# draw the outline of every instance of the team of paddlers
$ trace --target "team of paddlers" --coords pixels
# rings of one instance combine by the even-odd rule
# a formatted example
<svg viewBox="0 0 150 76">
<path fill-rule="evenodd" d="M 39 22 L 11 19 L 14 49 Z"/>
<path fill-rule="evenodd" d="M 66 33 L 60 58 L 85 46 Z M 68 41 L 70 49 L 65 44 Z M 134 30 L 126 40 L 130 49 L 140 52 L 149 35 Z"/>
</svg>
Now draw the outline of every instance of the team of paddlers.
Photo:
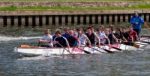
<svg viewBox="0 0 150 76">
<path fill-rule="evenodd" d="M 108 45 L 122 43 L 128 45 L 133 45 L 133 43 L 139 39 L 138 34 L 134 31 L 132 27 L 123 27 L 115 28 L 112 26 L 106 27 L 102 26 L 98 26 L 100 27 L 95 31 L 94 27 L 93 26 L 89 26 L 88 29 L 87 27 L 85 32 L 83 28 L 78 28 L 74 30 L 75 29 L 64 28 L 64 32 L 62 34 L 60 30 L 57 30 L 54 35 L 52 35 L 49 33 L 49 29 L 45 30 L 45 34 L 39 41 L 41 44 L 42 42 L 41 46 L 46 47 L 74 47 L 87 46 L 92 47 L 90 46 L 95 46 Z"/>
<path fill-rule="evenodd" d="M 45 33 L 44 36 L 38 41 L 40 42 L 42 47 L 75 47 L 88 46 L 90 47 L 95 46 L 108 45 L 115 44 L 119 44 L 134 45 L 134 42 L 138 40 L 140 36 L 139 35 L 141 30 L 141 26 L 145 23 L 144 22 L 143 18 L 138 15 L 138 13 L 134 13 L 136 14 L 130 19 L 130 22 L 131 26 L 129 27 L 115 27 L 112 25 L 108 26 L 110 27 L 105 27 L 102 25 L 100 25 L 96 30 L 91 24 L 89 27 L 85 28 L 80 28 L 74 29 L 64 28 L 63 32 L 60 32 L 63 30 L 57 30 L 54 35 L 51 35 L 48 29 L 43 32 Z"/>
</svg>

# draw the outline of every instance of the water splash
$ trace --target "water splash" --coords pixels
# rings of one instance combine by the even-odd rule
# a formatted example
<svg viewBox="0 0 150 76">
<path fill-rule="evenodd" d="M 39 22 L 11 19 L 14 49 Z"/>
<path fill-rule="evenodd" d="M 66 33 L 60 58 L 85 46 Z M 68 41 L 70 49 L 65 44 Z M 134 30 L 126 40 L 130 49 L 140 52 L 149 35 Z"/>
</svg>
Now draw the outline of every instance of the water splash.
<svg viewBox="0 0 150 76">
<path fill-rule="evenodd" d="M 42 38 L 39 36 L 29 37 L 25 37 L 23 36 L 17 37 L 5 36 L 0 35 L 0 41 L 11 41 L 20 40 L 24 40 L 37 39 Z"/>
</svg>

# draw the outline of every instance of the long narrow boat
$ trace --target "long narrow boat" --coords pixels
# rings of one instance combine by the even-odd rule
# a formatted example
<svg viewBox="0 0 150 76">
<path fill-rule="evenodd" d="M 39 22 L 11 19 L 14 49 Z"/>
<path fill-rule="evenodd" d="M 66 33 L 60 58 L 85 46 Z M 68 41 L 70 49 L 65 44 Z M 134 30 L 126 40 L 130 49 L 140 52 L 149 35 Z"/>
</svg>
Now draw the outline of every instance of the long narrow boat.
<svg viewBox="0 0 150 76">
<path fill-rule="evenodd" d="M 145 38 L 141 38 L 141 41 L 139 42 L 140 41 L 136 42 L 135 43 L 140 46 L 136 47 L 137 46 L 131 46 L 123 44 L 115 44 L 111 46 L 111 47 L 107 45 L 99 47 L 95 46 L 96 47 L 82 47 L 78 48 L 80 47 L 65 48 L 53 48 L 39 47 L 35 46 L 23 45 L 19 47 L 15 47 L 14 50 L 15 52 L 26 55 L 47 55 L 45 56 L 55 55 L 70 54 L 97 54 L 108 53 L 119 52 L 123 50 L 137 50 L 149 44 L 150 43 L 145 43 L 149 41 L 149 39 L 144 37 Z M 142 41 L 144 41 L 146 42 L 141 42 Z"/>
</svg>

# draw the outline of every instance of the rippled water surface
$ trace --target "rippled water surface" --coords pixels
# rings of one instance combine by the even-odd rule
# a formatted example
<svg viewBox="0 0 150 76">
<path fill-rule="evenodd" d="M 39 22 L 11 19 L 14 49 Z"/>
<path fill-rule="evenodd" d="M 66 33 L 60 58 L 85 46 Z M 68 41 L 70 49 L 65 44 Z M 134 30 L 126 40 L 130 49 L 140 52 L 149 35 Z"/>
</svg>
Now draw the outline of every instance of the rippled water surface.
<svg viewBox="0 0 150 76">
<path fill-rule="evenodd" d="M 73 55 L 59 56 L 54 56 L 46 57 L 42 56 L 34 57 L 27 57 L 21 56 L 21 55 L 14 52 L 13 53 L 13 48 L 23 43 L 36 45 L 36 39 L 29 40 L 32 39 L 27 37 L 25 38 L 14 38 L 14 40 L 12 40 L 13 38 L 7 40 L 3 39 L 5 37 L 2 37 L 0 43 L 0 76 L 150 76 L 150 50 L 149 52 L 150 46 L 145 47 L 145 49 L 144 51 L 140 50 L 132 51 L 125 51 L 117 53 L 111 54 L 90 55 L 79 55 L 71 56 Z"/>
</svg>

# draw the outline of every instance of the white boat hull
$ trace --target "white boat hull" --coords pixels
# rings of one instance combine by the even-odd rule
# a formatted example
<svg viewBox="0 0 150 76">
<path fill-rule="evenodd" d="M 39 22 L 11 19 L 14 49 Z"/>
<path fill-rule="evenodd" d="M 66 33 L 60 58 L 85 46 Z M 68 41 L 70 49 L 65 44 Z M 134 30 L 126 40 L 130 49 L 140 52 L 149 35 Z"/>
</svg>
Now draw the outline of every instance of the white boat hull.
<svg viewBox="0 0 150 76">
<path fill-rule="evenodd" d="M 120 49 L 112 48 L 108 47 L 110 46 L 93 47 L 86 47 L 76 48 L 78 47 L 74 48 L 53 48 L 37 47 L 15 47 L 14 51 L 18 53 L 24 54 L 27 55 L 44 55 L 48 56 L 53 55 L 57 55 L 72 54 L 98 54 L 105 53 L 110 52 L 108 53 L 119 52 L 125 50 L 136 50 L 140 49 L 145 46 L 149 44 L 150 44 L 150 43 L 145 43 L 150 41 L 150 39 L 144 37 L 140 39 L 143 41 L 147 41 L 145 42 L 136 42 L 137 46 L 138 44 L 139 46 L 138 48 L 134 46 L 131 46 L 122 44 L 112 45 L 118 48 Z"/>
<path fill-rule="evenodd" d="M 43 47 L 29 48 L 20 48 L 22 47 L 17 48 L 16 46 L 15 50 L 14 48 L 15 52 L 27 55 L 45 55 L 43 56 L 47 55 L 45 56 L 53 55 L 57 55 L 72 54 L 87 54 L 87 52 L 90 54 L 96 54 L 107 53 L 108 51 L 111 52 L 118 52 L 122 50 L 134 50 L 140 49 L 135 47 L 122 44 L 120 45 L 116 48 L 122 49 L 120 50 L 112 48 L 111 48 L 108 46 L 95 47 L 89 48 L 91 47 L 83 47 L 79 49 L 80 48 L 47 48 Z M 140 43 L 140 48 L 145 46 L 146 44 L 145 45 L 141 44 Z"/>
</svg>

